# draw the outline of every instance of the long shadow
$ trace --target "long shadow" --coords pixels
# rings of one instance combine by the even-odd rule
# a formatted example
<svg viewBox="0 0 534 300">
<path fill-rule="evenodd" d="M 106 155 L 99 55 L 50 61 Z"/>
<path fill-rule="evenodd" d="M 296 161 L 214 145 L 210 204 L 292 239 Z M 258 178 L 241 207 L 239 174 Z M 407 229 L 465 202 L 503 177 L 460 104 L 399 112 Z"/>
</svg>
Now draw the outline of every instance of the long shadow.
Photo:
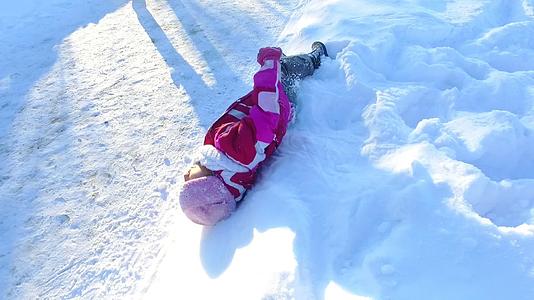
<svg viewBox="0 0 534 300">
<path fill-rule="evenodd" d="M 246 89 L 247 87 L 243 82 L 232 80 L 238 76 L 226 61 L 227 59 L 221 55 L 221 50 L 214 46 L 212 41 L 206 36 L 205 28 L 199 21 L 190 14 L 188 9 L 181 0 L 168 0 L 169 5 L 186 30 L 190 33 L 189 37 L 197 48 L 202 50 L 201 54 L 206 62 L 207 61 L 213 71 L 213 74 L 216 80 L 215 89 L 221 88 L 221 85 L 230 80 L 235 89 Z"/>
<path fill-rule="evenodd" d="M 176 86 L 183 86 L 189 94 L 193 93 L 196 90 L 209 88 L 195 71 L 176 50 L 169 39 L 166 34 L 157 22 L 152 14 L 148 10 L 146 4 L 146 0 L 133 0 L 132 5 L 139 21 L 155 46 L 167 64 L 172 68 L 171 73 L 171 78 Z"/>
<path fill-rule="evenodd" d="M 251 77 L 249 77 L 258 66 L 255 59 L 259 47 L 272 46 L 276 39 L 270 30 L 272 25 L 263 23 L 255 18 L 244 18 L 244 14 L 249 15 L 249 11 L 244 12 L 237 4 L 222 3 L 216 6 L 189 0 L 167 0 L 170 6 L 186 29 L 190 33 L 189 37 L 193 43 L 203 50 L 202 55 L 209 64 L 218 83 L 216 88 L 224 91 L 223 95 L 231 101 L 245 94 L 251 88 L 247 83 L 251 82 Z M 257 9 L 263 13 L 269 9 L 268 4 L 259 0 Z M 284 16 L 280 16 L 271 22 L 277 23 Z"/>
<path fill-rule="evenodd" d="M 198 22 L 204 24 L 208 27 L 212 24 L 217 24 L 221 27 L 225 27 L 229 30 L 226 32 L 238 32 L 241 37 L 239 44 L 239 49 L 251 49 L 257 47 L 271 46 L 270 43 L 274 42 L 266 32 L 267 27 L 258 21 L 247 19 L 246 22 L 235 22 L 235 20 L 240 20 L 243 16 L 243 12 L 235 7 L 231 9 L 226 10 L 224 15 L 219 14 L 220 7 L 207 7 L 196 1 L 190 1 L 188 4 L 194 12 L 203 12 L 195 16 Z M 236 39 L 231 37 L 223 37 L 218 41 L 229 49 L 235 48 L 236 44 L 235 43 Z M 179 1 L 183 3 L 181 0 L 171 0 L 174 1 Z"/>
<path fill-rule="evenodd" d="M 187 36 L 198 50 L 203 59 L 210 65 L 211 73 L 215 79 L 215 83 L 209 87 L 201 77 L 177 51 L 168 36 L 147 8 L 146 0 L 132 0 L 133 7 L 141 24 L 160 54 L 171 69 L 171 77 L 175 85 L 184 88 L 191 99 L 202 127 L 207 127 L 221 113 L 224 106 L 219 102 L 223 100 L 227 104 L 246 92 L 246 87 L 243 82 L 238 80 L 219 52 L 201 32 L 195 21 L 187 12 L 185 8 L 175 1 L 168 1 L 172 9 L 176 12 L 178 20 L 187 32 Z M 239 92 L 232 94 L 227 91 L 237 91 Z"/>
</svg>

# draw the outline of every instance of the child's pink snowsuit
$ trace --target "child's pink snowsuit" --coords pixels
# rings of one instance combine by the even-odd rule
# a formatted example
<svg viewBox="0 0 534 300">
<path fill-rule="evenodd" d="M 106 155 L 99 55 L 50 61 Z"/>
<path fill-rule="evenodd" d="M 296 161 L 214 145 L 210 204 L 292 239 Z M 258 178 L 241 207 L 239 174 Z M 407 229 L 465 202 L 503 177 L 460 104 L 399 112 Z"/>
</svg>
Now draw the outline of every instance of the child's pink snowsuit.
<svg viewBox="0 0 534 300">
<path fill-rule="evenodd" d="M 226 111 L 211 127 L 207 132 L 199 161 L 221 179 L 226 187 L 238 202 L 241 199 L 245 191 L 253 185 L 257 171 L 262 164 L 276 149 L 280 144 L 286 132 L 291 113 L 291 107 L 280 80 L 281 76 L 280 59 L 283 52 L 278 48 L 261 48 L 256 59 L 262 68 L 254 75 L 254 86 L 252 91 L 232 104 Z"/>
</svg>

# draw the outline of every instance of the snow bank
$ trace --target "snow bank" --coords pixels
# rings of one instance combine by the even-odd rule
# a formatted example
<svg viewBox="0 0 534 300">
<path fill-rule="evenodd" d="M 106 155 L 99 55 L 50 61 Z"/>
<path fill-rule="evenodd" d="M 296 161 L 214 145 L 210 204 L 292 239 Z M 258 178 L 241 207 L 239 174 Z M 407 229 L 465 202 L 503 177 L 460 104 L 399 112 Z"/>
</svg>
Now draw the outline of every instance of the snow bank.
<svg viewBox="0 0 534 300">
<path fill-rule="evenodd" d="M 534 297 L 534 146 L 532 117 L 534 112 L 534 71 L 531 60 L 534 55 L 530 31 L 534 24 L 531 1 L 311 1 L 288 23 L 281 40 L 296 52 L 316 39 L 330 41 L 328 46 L 335 60 L 325 62 L 313 78 L 302 83 L 297 125 L 290 132 L 275 164 L 269 168 L 260 186 L 279 183 L 271 178 L 284 178 L 297 193 L 309 214 L 306 221 L 296 227 L 295 253 L 299 264 L 297 274 L 314 274 L 295 284 L 313 288 L 311 294 L 315 298 L 329 297 L 325 290 L 331 281 L 354 295 L 378 299 L 530 299 Z"/>
</svg>

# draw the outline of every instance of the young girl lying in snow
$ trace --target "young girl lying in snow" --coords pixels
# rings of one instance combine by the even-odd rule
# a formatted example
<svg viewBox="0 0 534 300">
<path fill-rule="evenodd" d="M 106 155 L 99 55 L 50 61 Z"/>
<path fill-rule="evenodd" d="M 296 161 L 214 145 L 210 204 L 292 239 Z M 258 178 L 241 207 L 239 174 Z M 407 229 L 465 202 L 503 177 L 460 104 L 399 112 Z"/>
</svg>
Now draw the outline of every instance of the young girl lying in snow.
<svg viewBox="0 0 534 300">
<path fill-rule="evenodd" d="M 185 214 L 194 222 L 205 225 L 213 225 L 229 216 L 236 209 L 236 203 L 242 199 L 246 190 L 252 187 L 258 170 L 266 159 L 271 156 L 280 144 L 286 132 L 287 126 L 294 113 L 289 101 L 295 104 L 297 81 L 312 74 L 320 66 L 321 56 L 328 56 L 324 44 L 316 41 L 312 46 L 312 53 L 294 56 L 284 56 L 280 48 L 263 48 L 258 51 L 257 62 L 262 66 L 254 76 L 254 86 L 252 91 L 232 104 L 226 111 L 211 127 L 205 136 L 204 145 L 200 148 L 198 157 L 194 164 L 184 176 L 185 182 L 179 196 L 181 207 Z"/>
</svg>

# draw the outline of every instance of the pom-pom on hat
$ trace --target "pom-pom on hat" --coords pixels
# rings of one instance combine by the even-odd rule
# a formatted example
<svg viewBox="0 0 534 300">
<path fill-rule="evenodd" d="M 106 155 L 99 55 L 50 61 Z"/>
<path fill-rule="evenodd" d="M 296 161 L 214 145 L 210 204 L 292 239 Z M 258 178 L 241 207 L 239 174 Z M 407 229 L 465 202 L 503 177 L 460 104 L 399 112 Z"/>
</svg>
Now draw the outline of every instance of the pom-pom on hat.
<svg viewBox="0 0 534 300">
<path fill-rule="evenodd" d="M 215 176 L 206 176 L 185 182 L 179 196 L 180 205 L 185 215 L 194 222 L 203 225 L 211 226 L 224 219 L 230 216 L 235 209 L 236 205 L 234 197 L 219 178 Z"/>
</svg>

